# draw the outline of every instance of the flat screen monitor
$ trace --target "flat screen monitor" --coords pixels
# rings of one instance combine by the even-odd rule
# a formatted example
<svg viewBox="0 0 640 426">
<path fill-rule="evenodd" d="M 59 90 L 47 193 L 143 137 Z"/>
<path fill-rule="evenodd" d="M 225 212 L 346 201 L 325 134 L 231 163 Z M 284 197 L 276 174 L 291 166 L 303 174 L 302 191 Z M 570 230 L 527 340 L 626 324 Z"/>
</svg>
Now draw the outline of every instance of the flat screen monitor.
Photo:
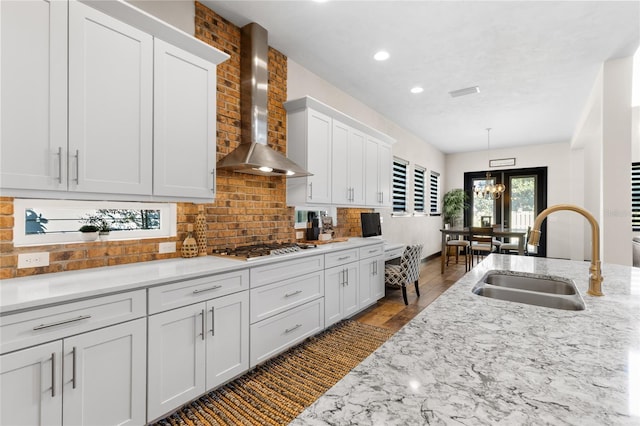
<svg viewBox="0 0 640 426">
<path fill-rule="evenodd" d="M 381 229 L 380 218 L 380 213 L 361 213 L 361 218 L 362 236 L 365 237 L 379 236 L 382 235 Z"/>
</svg>

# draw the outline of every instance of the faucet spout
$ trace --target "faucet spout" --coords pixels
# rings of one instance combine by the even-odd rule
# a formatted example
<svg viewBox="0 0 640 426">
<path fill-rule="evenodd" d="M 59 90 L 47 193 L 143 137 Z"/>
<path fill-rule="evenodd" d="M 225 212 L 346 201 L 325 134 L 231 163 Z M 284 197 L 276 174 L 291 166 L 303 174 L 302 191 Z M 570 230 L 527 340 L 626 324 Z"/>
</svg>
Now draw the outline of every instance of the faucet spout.
<svg viewBox="0 0 640 426">
<path fill-rule="evenodd" d="M 542 211 L 536 218 L 530 234 L 529 244 L 538 246 L 541 233 L 540 230 L 542 223 L 546 218 L 550 214 L 557 211 L 573 211 L 578 213 L 587 219 L 591 226 L 592 234 L 592 255 L 590 268 L 589 287 L 587 294 L 594 296 L 603 296 L 601 285 L 603 278 L 601 273 L 600 250 L 600 240 L 599 224 L 593 215 L 584 209 L 578 206 L 569 204 L 559 204 L 550 207 Z"/>
</svg>

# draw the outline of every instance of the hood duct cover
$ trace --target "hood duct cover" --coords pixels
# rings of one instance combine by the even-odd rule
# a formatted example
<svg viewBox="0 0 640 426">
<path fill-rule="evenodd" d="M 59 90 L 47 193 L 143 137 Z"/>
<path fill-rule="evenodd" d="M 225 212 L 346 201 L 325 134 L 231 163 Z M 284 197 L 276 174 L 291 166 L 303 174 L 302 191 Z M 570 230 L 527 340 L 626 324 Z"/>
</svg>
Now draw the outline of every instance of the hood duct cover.
<svg viewBox="0 0 640 426">
<path fill-rule="evenodd" d="M 249 23 L 241 29 L 241 51 L 240 72 L 241 76 L 240 102 L 242 127 L 241 132 L 241 144 L 233 151 L 218 162 L 216 167 L 220 170 L 231 170 L 239 172 L 259 175 L 297 177 L 312 175 L 295 163 L 280 153 L 270 148 L 267 144 L 267 133 L 268 55 L 267 31 L 256 23 Z"/>
</svg>

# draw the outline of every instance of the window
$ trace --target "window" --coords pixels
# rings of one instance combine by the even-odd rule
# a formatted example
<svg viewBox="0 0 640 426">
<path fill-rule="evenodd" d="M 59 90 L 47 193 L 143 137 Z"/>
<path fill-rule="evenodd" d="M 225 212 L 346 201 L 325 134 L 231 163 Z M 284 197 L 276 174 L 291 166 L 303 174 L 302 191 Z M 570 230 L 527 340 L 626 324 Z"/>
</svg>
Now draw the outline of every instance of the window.
<svg viewBox="0 0 640 426">
<path fill-rule="evenodd" d="M 431 216 L 439 216 L 441 212 L 440 211 L 440 205 L 439 201 L 440 197 L 440 174 L 431 170 L 430 175 L 430 212 Z"/>
<path fill-rule="evenodd" d="M 407 170 L 408 162 L 398 158 L 394 158 L 393 165 L 393 213 L 407 213 Z"/>
<path fill-rule="evenodd" d="M 632 177 L 631 181 L 632 193 L 631 200 L 632 198 L 632 231 L 636 232 L 640 232 L 640 162 L 632 163 Z"/>
<path fill-rule="evenodd" d="M 80 227 L 89 224 L 110 229 L 110 240 L 122 240 L 169 237 L 176 235 L 176 204 L 162 203 L 114 202 L 23 199 L 14 199 L 14 245 L 21 246 L 82 242 Z"/>
<path fill-rule="evenodd" d="M 426 169 L 420 166 L 416 165 L 414 171 L 414 212 L 419 213 L 425 213 L 425 177 Z"/>
</svg>

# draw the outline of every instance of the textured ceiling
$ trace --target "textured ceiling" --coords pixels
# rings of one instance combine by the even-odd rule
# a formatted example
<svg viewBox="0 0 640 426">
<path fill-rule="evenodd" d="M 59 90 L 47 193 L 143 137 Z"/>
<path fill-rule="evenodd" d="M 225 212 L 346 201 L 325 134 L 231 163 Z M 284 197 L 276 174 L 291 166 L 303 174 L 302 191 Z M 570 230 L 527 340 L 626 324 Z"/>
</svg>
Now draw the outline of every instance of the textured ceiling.
<svg viewBox="0 0 640 426">
<path fill-rule="evenodd" d="M 322 3 L 310 1 L 200 1 L 239 27 L 254 21 L 269 30 L 269 44 L 303 66 L 446 153 L 473 151 L 486 148 L 486 128 L 491 126 L 491 148 L 570 141 L 603 61 L 633 55 L 640 42 L 640 1 L 588 1 L 468 2 L 454 1 L 329 1 Z M 452 99 L 447 92 L 478 85 L 481 93 Z M 385 62 L 377 62 L 371 57 L 379 49 L 389 50 L 391 57 Z M 410 94 L 409 89 L 416 85 L 423 86 L 424 92 L 418 95 Z"/>
</svg>

